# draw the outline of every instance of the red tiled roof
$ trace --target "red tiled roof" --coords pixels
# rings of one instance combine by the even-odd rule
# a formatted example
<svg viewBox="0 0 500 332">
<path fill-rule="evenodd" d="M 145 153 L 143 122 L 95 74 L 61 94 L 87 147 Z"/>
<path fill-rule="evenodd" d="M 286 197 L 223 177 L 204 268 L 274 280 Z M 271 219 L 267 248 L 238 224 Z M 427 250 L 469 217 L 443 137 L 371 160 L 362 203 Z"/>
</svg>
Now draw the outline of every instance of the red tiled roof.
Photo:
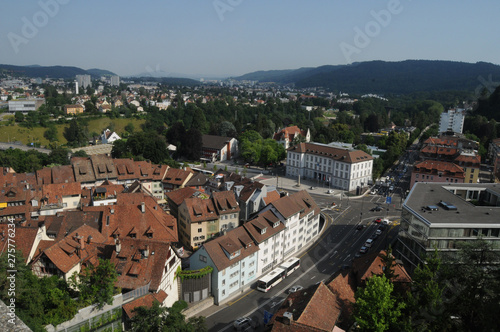
<svg viewBox="0 0 500 332">
<path fill-rule="evenodd" d="M 276 210 L 286 218 L 288 218 L 297 213 L 300 213 L 300 217 L 309 213 L 314 210 L 314 213 L 317 214 L 321 211 L 315 202 L 306 190 L 302 190 L 291 195 L 283 197 L 275 201 L 271 204 Z"/>
<path fill-rule="evenodd" d="M 285 225 L 279 221 L 280 219 L 276 216 L 272 210 L 268 210 L 260 214 L 255 218 L 246 222 L 243 226 L 255 241 L 259 244 L 263 242 L 277 233 L 285 229 Z M 280 224 L 276 227 L 272 226 L 277 222 Z M 266 229 L 264 233 L 262 233 L 262 229 Z"/>
<path fill-rule="evenodd" d="M 333 331 L 338 318 L 340 314 L 340 308 L 336 298 L 329 288 L 321 283 L 291 294 L 287 297 L 281 306 L 271 319 L 272 331 Z M 291 313 L 293 318 L 290 324 L 286 324 L 283 316 L 285 312 Z"/>
<path fill-rule="evenodd" d="M 135 315 L 134 309 L 142 306 L 150 309 L 155 301 L 160 303 L 161 305 L 168 295 L 162 290 L 157 293 L 149 293 L 146 295 L 125 304 L 122 307 L 129 319 L 133 318 Z"/>
<path fill-rule="evenodd" d="M 210 257 L 219 271 L 221 271 L 235 263 L 245 258 L 259 250 L 258 246 L 251 239 L 244 227 L 240 226 L 213 240 L 205 243 L 202 246 Z M 239 251 L 240 249 L 240 254 L 232 259 L 229 259 L 225 252 L 229 254 Z"/>
<path fill-rule="evenodd" d="M 266 205 L 267 205 L 276 201 L 279 199 L 280 199 L 280 194 L 275 190 L 267 192 L 267 193 L 266 197 L 263 198 Z"/>
<path fill-rule="evenodd" d="M 449 162 L 430 160 L 426 160 L 419 163 L 414 166 L 414 170 L 413 172 L 417 173 L 421 173 L 423 172 L 437 174 L 437 172 L 443 172 L 446 174 L 454 173 L 454 176 L 458 178 L 465 176 L 463 168 L 453 163 Z"/>
<path fill-rule="evenodd" d="M 138 239 L 124 238 L 120 240 L 121 242 L 121 250 L 119 254 L 114 250 L 110 259 L 119 274 L 118 279 L 115 285 L 124 289 L 135 289 L 150 284 L 149 289 L 153 291 L 159 290 L 164 272 L 169 267 L 167 263 L 172 259 L 178 259 L 168 243 L 160 241 L 144 240 Z M 147 248 L 149 252 L 146 258 L 145 254 Z"/>
<path fill-rule="evenodd" d="M 16 226 L 15 231 L 16 236 L 16 240 L 14 244 L 17 250 L 21 251 L 23 257 L 26 263 L 35 241 L 38 229 L 37 227 L 22 227 Z M 7 240 L 9 232 L 8 228 L 9 225 L 5 223 L 0 223 L 0 255 L 8 249 L 8 240 Z"/>
<path fill-rule="evenodd" d="M 373 159 L 373 157 L 363 151 L 359 150 L 351 150 L 323 145 L 316 144 L 312 143 L 300 143 L 288 149 L 288 151 L 292 152 L 305 153 L 320 156 L 331 159 L 348 163 L 355 163 L 367 161 Z"/>
<path fill-rule="evenodd" d="M 181 188 L 167 193 L 164 195 L 176 205 L 178 206 L 187 198 L 192 197 L 196 190 L 190 187 L 184 187 L 186 188 Z"/>
</svg>

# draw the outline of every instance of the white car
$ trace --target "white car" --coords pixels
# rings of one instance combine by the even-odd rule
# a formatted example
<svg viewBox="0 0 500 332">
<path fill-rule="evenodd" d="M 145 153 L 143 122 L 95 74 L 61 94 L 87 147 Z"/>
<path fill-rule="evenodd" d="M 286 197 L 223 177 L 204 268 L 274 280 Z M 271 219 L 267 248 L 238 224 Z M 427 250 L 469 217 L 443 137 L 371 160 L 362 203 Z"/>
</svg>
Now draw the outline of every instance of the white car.
<svg viewBox="0 0 500 332">
<path fill-rule="evenodd" d="M 234 321 L 233 326 L 236 330 L 240 330 L 244 328 L 246 328 L 252 326 L 253 321 L 252 320 L 250 317 L 243 317 Z"/>
<path fill-rule="evenodd" d="M 294 285 L 296 286 L 292 286 L 288 291 L 288 293 L 294 293 L 303 289 L 303 287 L 299 285 Z"/>
</svg>

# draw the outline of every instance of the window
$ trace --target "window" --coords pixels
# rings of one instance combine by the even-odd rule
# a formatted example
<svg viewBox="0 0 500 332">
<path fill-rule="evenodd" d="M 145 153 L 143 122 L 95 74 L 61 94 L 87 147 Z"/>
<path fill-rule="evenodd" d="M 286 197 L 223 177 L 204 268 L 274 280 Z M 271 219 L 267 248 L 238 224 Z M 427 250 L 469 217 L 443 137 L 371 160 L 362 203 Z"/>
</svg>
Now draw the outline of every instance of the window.
<svg viewBox="0 0 500 332">
<path fill-rule="evenodd" d="M 222 282 L 222 286 L 225 286 L 225 279 L 223 279 Z"/>
<path fill-rule="evenodd" d="M 199 260 L 206 263 L 207 261 L 207 256 L 201 255 L 200 253 L 199 258 Z"/>
<path fill-rule="evenodd" d="M 198 233 L 201 233 L 202 232 L 202 228 L 198 228 Z"/>
</svg>

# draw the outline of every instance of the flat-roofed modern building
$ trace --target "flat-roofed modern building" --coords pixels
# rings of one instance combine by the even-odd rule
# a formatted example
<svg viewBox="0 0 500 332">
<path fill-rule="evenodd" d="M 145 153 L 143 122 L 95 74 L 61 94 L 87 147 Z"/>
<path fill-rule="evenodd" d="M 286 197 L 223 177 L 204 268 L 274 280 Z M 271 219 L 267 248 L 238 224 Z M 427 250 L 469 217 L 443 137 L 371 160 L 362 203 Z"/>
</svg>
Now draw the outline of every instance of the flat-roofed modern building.
<svg viewBox="0 0 500 332">
<path fill-rule="evenodd" d="M 470 241 L 482 237 L 491 243 L 494 249 L 500 250 L 500 184 L 489 183 L 485 184 L 446 183 L 429 183 L 419 182 L 414 185 L 402 207 L 401 223 L 398 240 L 395 247 L 396 256 L 404 262 L 406 268 L 411 272 L 422 260 L 424 255 L 437 249 L 439 253 L 445 252 L 452 253 L 457 251 L 457 243 L 461 241 Z"/>
<path fill-rule="evenodd" d="M 33 111 L 37 111 L 40 106 L 44 104 L 45 100 L 44 98 L 36 98 L 34 99 L 22 99 L 12 100 L 8 101 L 9 112 L 22 112 L 24 113 Z"/>
</svg>

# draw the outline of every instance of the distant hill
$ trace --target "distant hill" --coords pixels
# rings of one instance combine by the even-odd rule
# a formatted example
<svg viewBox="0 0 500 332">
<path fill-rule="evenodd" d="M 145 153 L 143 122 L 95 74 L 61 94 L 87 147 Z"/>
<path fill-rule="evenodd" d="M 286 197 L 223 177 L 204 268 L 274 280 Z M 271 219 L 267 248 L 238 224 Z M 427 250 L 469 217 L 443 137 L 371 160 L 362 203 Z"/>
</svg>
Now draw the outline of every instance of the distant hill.
<svg viewBox="0 0 500 332">
<path fill-rule="evenodd" d="M 115 76 L 116 74 L 110 71 L 101 69 L 94 68 L 86 70 L 88 74 L 89 74 L 95 77 L 108 76 Z"/>
<path fill-rule="evenodd" d="M 146 76 L 144 77 L 131 77 L 130 79 L 135 81 L 150 82 L 156 82 L 165 84 L 170 85 L 189 86 L 193 86 L 200 85 L 200 82 L 198 80 L 194 80 L 189 78 L 171 77 L 154 77 Z"/>
<path fill-rule="evenodd" d="M 260 71 L 233 78 L 239 80 L 257 80 L 261 82 L 274 82 L 284 84 L 293 84 L 297 87 L 303 88 L 310 87 L 324 87 L 332 90 L 353 93 L 405 94 L 417 92 L 442 91 L 454 90 L 459 91 L 474 91 L 481 83 L 481 76 L 485 81 L 491 74 L 493 81 L 500 82 L 500 66 L 484 62 L 470 63 L 447 61 L 419 60 L 408 60 L 397 62 L 374 61 L 355 63 L 350 65 L 328 66 L 323 66 L 315 68 L 303 68 L 292 70 Z"/>
<path fill-rule="evenodd" d="M 85 70 L 77 67 L 69 66 L 41 66 L 37 65 L 23 66 L 19 66 L 0 64 L 0 72 L 7 73 L 10 75 L 18 77 L 27 77 L 34 78 L 38 77 L 45 78 L 54 78 L 71 79 L 78 75 L 88 74 L 94 77 L 99 77 L 103 75 L 116 75 L 108 70 L 95 69 Z"/>
</svg>

